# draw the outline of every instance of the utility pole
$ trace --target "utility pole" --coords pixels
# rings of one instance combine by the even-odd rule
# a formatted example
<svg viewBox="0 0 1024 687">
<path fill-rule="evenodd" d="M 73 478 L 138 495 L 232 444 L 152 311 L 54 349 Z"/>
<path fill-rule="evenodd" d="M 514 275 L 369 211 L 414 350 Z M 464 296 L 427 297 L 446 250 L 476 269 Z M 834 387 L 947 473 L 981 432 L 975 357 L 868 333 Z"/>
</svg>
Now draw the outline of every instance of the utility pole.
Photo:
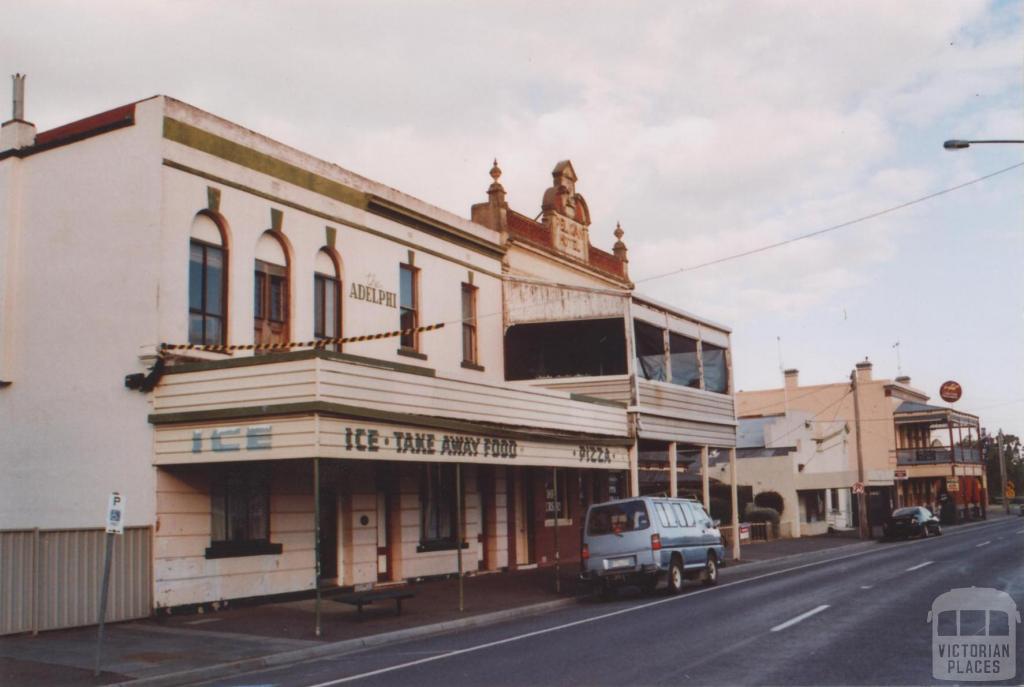
<svg viewBox="0 0 1024 687">
<path fill-rule="evenodd" d="M 997 435 L 997 453 L 999 461 L 1001 478 L 1002 501 L 1005 513 L 1009 515 L 1010 511 L 1009 502 L 1007 494 L 1007 475 L 1003 447 L 1003 433 L 1000 428 Z"/>
<path fill-rule="evenodd" d="M 859 527 L 860 538 L 865 539 L 870 538 L 870 532 L 868 520 L 866 490 L 863 457 L 857 374 L 856 367 L 851 373 L 851 388 L 854 402 L 856 453 L 857 457 L 858 481 L 862 487 L 861 491 L 858 495 Z"/>
</svg>

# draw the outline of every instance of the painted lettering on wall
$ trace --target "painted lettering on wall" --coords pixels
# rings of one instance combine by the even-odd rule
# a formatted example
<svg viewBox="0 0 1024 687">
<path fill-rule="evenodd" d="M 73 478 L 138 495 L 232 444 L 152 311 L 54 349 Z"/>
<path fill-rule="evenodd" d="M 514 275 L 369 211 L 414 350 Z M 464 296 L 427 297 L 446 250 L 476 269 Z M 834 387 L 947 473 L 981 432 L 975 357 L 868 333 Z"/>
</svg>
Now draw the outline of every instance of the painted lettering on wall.
<svg viewBox="0 0 1024 687">
<path fill-rule="evenodd" d="M 495 458 L 512 459 L 517 457 L 518 446 L 515 440 L 494 437 L 439 434 L 428 432 L 408 432 L 404 431 L 382 432 L 378 430 L 355 427 L 346 427 L 344 431 L 344 446 L 346 450 L 373 453 L 383 449 L 394 450 L 397 454 Z"/>
<path fill-rule="evenodd" d="M 244 427 L 235 427 L 215 428 L 211 430 L 193 430 L 192 435 L 192 453 L 200 453 L 207 449 L 216 452 L 227 452 L 244 450 L 260 450 L 272 448 L 272 425 L 255 425 Z"/>
<path fill-rule="evenodd" d="M 610 450 L 607 446 L 585 445 L 580 445 L 574 451 L 574 455 L 578 455 L 580 462 L 603 464 L 607 464 L 612 462 L 612 455 Z"/>
<path fill-rule="evenodd" d="M 350 288 L 349 297 L 356 300 L 360 300 L 392 308 L 396 308 L 397 304 L 397 292 L 385 290 L 373 274 L 369 274 L 365 283 L 352 283 Z"/>
</svg>

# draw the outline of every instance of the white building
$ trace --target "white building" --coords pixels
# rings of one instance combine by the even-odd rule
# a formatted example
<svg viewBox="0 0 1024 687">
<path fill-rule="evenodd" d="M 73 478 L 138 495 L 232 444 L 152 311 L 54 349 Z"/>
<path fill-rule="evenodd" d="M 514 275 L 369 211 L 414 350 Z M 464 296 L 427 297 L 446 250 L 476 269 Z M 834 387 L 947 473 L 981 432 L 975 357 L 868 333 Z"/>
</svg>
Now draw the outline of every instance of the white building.
<svg viewBox="0 0 1024 687">
<path fill-rule="evenodd" d="M 585 379 L 582 387 L 506 380 L 506 328 L 523 321 L 508 299 L 549 310 L 518 266 L 516 232 L 459 217 L 168 97 L 157 96 L 39 134 L 18 109 L 0 137 L 0 384 L 0 450 L 5 478 L 0 484 L 0 573 L 15 581 L 0 613 L 0 633 L 93 623 L 97 596 L 89 572 L 102 551 L 102 527 L 108 493 L 118 491 L 126 498 L 126 532 L 116 547 L 111 612 L 114 619 L 242 598 L 308 592 L 318 585 L 358 586 L 452 573 L 458 568 L 494 570 L 552 562 L 551 527 L 576 526 L 587 503 L 638 491 L 637 412 L 633 341 L 624 254 L 564 262 L 559 269 L 585 291 L 595 277 L 619 309 L 624 361 L 605 394 L 602 380 Z M 735 443 L 731 386 L 697 396 L 722 408 L 711 420 L 723 447 Z M 708 344 L 720 347 L 727 375 L 728 330 L 706 327 Z M 643 318 L 668 322 L 676 313 L 645 305 Z M 678 409 L 661 412 L 662 423 L 693 426 Z M 564 557 L 576 557 L 575 540 L 566 533 Z"/>
<path fill-rule="evenodd" d="M 780 519 L 780 537 L 796 537 L 826 533 L 831 530 L 848 530 L 853 528 L 853 498 L 850 486 L 857 479 L 856 460 L 850 453 L 850 425 L 842 420 L 816 419 L 812 413 L 791 409 L 787 414 L 740 418 L 737 435 L 737 447 L 739 485 L 750 488 L 753 499 L 763 492 L 775 492 L 782 496 L 784 504 Z M 728 466 L 724 460 L 718 460 L 712 470 L 724 482 L 730 482 Z"/>
</svg>

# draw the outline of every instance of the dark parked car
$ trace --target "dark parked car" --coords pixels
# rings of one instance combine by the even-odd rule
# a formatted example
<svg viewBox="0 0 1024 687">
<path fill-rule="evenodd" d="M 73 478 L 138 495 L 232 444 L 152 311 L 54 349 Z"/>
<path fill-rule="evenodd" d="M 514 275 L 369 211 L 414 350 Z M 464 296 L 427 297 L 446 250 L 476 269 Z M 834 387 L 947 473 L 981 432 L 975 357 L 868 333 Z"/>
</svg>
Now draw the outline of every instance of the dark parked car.
<svg viewBox="0 0 1024 687">
<path fill-rule="evenodd" d="M 939 518 L 934 515 L 929 509 L 922 507 L 908 507 L 895 510 L 884 524 L 884 535 L 886 539 L 905 538 L 915 536 L 926 537 L 930 535 L 941 535 L 942 531 Z"/>
</svg>

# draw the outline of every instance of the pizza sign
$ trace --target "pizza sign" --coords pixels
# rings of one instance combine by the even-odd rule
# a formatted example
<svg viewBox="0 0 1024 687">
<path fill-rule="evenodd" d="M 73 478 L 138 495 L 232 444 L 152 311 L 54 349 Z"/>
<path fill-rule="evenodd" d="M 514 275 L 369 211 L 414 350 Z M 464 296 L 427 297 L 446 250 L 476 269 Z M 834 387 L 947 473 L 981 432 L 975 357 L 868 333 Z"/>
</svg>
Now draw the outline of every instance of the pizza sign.
<svg viewBox="0 0 1024 687">
<path fill-rule="evenodd" d="M 951 380 L 945 382 L 940 386 L 939 395 L 943 400 L 951 403 L 959 400 L 962 395 L 962 389 L 959 383 Z"/>
</svg>

